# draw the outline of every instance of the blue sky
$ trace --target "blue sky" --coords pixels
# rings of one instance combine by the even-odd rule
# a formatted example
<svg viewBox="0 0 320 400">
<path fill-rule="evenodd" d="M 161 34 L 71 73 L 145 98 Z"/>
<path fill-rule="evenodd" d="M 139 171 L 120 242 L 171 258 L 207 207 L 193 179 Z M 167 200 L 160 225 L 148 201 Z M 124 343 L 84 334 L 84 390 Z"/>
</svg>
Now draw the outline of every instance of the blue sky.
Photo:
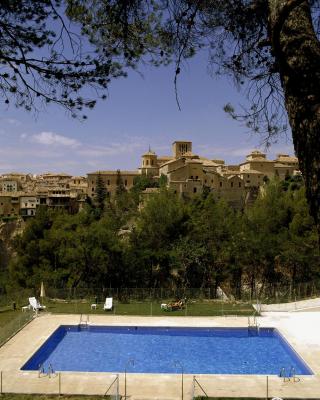
<svg viewBox="0 0 320 400">
<path fill-rule="evenodd" d="M 222 158 L 229 164 L 241 162 L 251 149 L 258 148 L 264 150 L 261 137 L 250 134 L 246 129 L 223 112 L 223 107 L 228 101 L 236 106 L 244 102 L 244 97 L 236 91 L 231 81 L 224 78 L 213 78 L 208 74 L 206 56 L 200 55 L 183 66 L 178 83 L 181 111 L 177 107 L 173 85 L 174 71 L 173 66 L 160 68 L 142 67 L 142 76 L 136 72 L 130 72 L 128 78 L 122 78 L 113 82 L 110 87 L 107 100 L 99 102 L 94 110 L 87 112 L 88 119 L 84 122 L 71 118 L 62 108 L 51 106 L 36 114 L 13 108 L 2 108 L 0 116 L 0 173 L 14 171 L 34 173 L 47 172 L 66 172 L 76 175 L 84 175 L 95 170 L 120 169 L 135 169 L 140 166 L 140 156 L 150 147 L 159 155 L 171 155 L 171 143 L 176 140 L 188 140 L 193 142 L 193 152 L 211 159 Z M 293 153 L 292 139 L 283 137 L 267 151 L 268 158 L 274 158 L 277 152 Z"/>
</svg>

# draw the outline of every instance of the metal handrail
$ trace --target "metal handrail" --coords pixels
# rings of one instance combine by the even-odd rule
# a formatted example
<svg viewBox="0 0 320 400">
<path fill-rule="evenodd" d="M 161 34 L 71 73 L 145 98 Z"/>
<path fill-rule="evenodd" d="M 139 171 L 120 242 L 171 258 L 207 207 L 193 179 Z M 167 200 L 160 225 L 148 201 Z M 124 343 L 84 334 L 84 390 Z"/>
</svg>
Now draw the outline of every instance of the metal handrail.
<svg viewBox="0 0 320 400">
<path fill-rule="evenodd" d="M 80 317 L 79 325 L 83 325 L 87 327 L 89 322 L 89 316 L 87 313 L 86 318 L 84 321 L 83 314 L 81 314 Z"/>
<path fill-rule="evenodd" d="M 104 392 L 104 396 L 106 396 L 113 385 L 117 380 L 117 385 L 116 400 L 119 400 L 119 374 L 117 374 L 116 377 L 109 386 L 105 393 Z"/>
<path fill-rule="evenodd" d="M 195 396 L 194 398 L 195 390 L 195 383 L 197 384 L 200 389 L 206 397 L 210 397 L 208 395 L 198 381 L 197 382 L 196 376 L 193 376 L 193 395 L 192 400 L 194 400 Z"/>
<path fill-rule="evenodd" d="M 52 375 L 53 377 L 55 374 L 52 364 L 50 363 L 48 367 L 48 375 L 50 379 Z"/>
<path fill-rule="evenodd" d="M 41 376 L 41 374 L 45 375 L 44 367 L 43 363 L 40 363 L 38 369 L 38 378 L 42 377 Z"/>
</svg>

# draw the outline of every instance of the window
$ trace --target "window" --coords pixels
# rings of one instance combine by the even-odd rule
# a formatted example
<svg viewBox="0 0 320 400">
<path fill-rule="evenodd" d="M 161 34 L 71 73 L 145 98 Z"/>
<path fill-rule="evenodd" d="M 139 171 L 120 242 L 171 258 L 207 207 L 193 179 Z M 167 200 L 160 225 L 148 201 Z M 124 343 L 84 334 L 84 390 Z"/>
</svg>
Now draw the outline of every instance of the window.
<svg viewBox="0 0 320 400">
<path fill-rule="evenodd" d="M 193 189 L 193 193 L 196 193 L 197 192 L 197 188 L 195 186 Z"/>
<path fill-rule="evenodd" d="M 92 192 L 94 192 L 94 188 L 92 188 Z"/>
<path fill-rule="evenodd" d="M 222 187 L 222 182 L 220 182 L 220 187 Z"/>
<path fill-rule="evenodd" d="M 127 180 L 125 180 L 124 183 L 125 186 L 127 186 Z"/>
<path fill-rule="evenodd" d="M 193 179 L 193 175 L 189 178 L 192 179 Z"/>
<path fill-rule="evenodd" d="M 146 160 L 146 164 L 148 167 L 149 163 L 149 160 Z"/>
<path fill-rule="evenodd" d="M 248 178 L 251 176 L 247 175 L 247 179 Z"/>
<path fill-rule="evenodd" d="M 151 165 L 154 165 L 154 160 L 151 160 Z"/>
<path fill-rule="evenodd" d="M 239 182 L 239 189 L 241 186 L 241 182 Z"/>
<path fill-rule="evenodd" d="M 198 176 L 196 176 L 195 179 L 198 179 Z"/>
<path fill-rule="evenodd" d="M 205 178 L 205 183 L 207 183 L 207 180 Z"/>
<path fill-rule="evenodd" d="M 107 185 L 110 185 L 110 180 L 107 180 Z"/>
<path fill-rule="evenodd" d="M 231 182 L 231 186 L 233 189 L 234 184 L 235 183 Z"/>
<path fill-rule="evenodd" d="M 247 180 L 246 183 L 250 184 L 250 180 Z"/>
</svg>

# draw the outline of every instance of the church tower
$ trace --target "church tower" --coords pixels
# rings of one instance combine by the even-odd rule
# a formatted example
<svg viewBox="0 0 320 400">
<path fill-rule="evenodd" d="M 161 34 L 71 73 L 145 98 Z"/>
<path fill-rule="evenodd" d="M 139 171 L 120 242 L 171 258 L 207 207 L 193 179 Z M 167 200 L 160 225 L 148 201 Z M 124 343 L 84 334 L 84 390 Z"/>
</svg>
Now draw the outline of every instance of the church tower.
<svg viewBox="0 0 320 400">
<path fill-rule="evenodd" d="M 149 151 L 142 155 L 142 160 L 140 170 L 141 171 L 141 175 L 146 175 L 151 177 L 156 176 L 158 175 L 159 171 L 159 167 L 157 161 L 157 155 L 152 151 L 151 150 L 149 146 Z"/>
</svg>

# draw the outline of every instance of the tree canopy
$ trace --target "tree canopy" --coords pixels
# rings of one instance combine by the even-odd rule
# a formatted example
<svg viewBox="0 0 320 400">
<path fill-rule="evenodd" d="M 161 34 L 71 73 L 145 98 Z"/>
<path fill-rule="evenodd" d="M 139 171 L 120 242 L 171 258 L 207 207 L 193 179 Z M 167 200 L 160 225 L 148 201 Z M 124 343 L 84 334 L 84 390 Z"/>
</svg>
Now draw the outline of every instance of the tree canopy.
<svg viewBox="0 0 320 400">
<path fill-rule="evenodd" d="M 281 182 L 271 181 L 266 185 L 253 206 L 243 212 L 232 209 L 223 201 L 216 201 L 211 193 L 191 199 L 184 199 L 163 188 L 151 194 L 144 202 L 139 212 L 135 201 L 128 201 L 132 209 L 123 211 L 123 204 L 117 199 L 111 199 L 110 204 L 97 218 L 95 206 L 88 205 L 77 214 L 73 215 L 41 208 L 34 219 L 30 219 L 22 235 L 15 237 L 14 252 L 9 265 L 0 276 L 0 288 L 38 287 L 43 280 L 52 288 L 116 288 L 135 287 L 190 288 L 195 287 L 210 288 L 214 294 L 219 286 L 240 299 L 244 293 L 273 295 L 279 287 L 295 289 L 302 283 L 319 280 L 319 251 L 316 245 L 318 238 L 315 225 L 308 212 L 304 188 L 290 184 L 286 187 Z M 137 196 L 134 191 L 124 193 L 127 199 Z"/>
<path fill-rule="evenodd" d="M 205 49 L 209 52 L 210 64 L 214 73 L 232 75 L 236 84 L 243 87 L 249 99 L 249 107 L 239 114 L 230 104 L 225 108 L 233 117 L 242 121 L 255 132 L 261 132 L 268 143 L 280 133 L 288 129 L 287 120 L 290 124 L 295 149 L 306 184 L 306 192 L 311 212 L 317 223 L 320 219 L 320 151 L 319 131 L 320 77 L 319 8 L 320 4 L 318 0 L 194 0 L 165 0 L 145 1 L 131 0 L 105 1 L 69 0 L 69 17 L 82 23 L 82 30 L 98 48 L 101 55 L 108 57 L 118 57 L 124 65 L 135 67 L 142 60 L 158 65 L 172 62 L 176 63 L 175 84 L 180 73 L 182 61 Z"/>
<path fill-rule="evenodd" d="M 16 105 L 31 109 L 38 97 L 46 103 L 56 102 L 74 111 L 80 111 L 83 106 L 94 107 L 94 100 L 85 100 L 77 94 L 85 84 L 106 88 L 111 78 L 126 75 L 128 69 L 136 69 L 141 61 L 159 65 L 175 62 L 175 84 L 180 73 L 182 62 L 200 51 L 208 50 L 212 71 L 218 74 L 230 74 L 238 85 L 243 87 L 249 99 L 249 107 L 240 113 L 228 104 L 225 109 L 235 118 L 239 119 L 255 132 L 262 132 L 268 142 L 288 128 L 287 120 L 291 127 L 294 146 L 306 184 L 306 193 L 311 213 L 320 228 L 320 143 L 319 139 L 320 117 L 320 85 L 319 0 L 135 0 L 43 0 L 35 2 L 31 0 L 3 1 L 0 13 L 1 43 L 0 62 L 3 66 L 0 76 L 0 88 L 5 102 L 14 101 Z M 72 33 L 66 20 L 77 25 L 77 29 Z"/>
</svg>

